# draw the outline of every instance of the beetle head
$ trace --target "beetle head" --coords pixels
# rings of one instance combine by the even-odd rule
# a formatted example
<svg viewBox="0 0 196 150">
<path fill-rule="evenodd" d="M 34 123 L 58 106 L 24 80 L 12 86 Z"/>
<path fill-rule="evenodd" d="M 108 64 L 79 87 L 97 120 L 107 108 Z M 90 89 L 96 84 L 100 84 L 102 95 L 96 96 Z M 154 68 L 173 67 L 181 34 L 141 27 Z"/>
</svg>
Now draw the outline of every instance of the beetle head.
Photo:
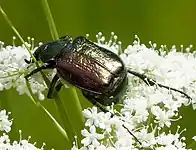
<svg viewBox="0 0 196 150">
<path fill-rule="evenodd" d="M 37 48 L 33 55 L 34 55 L 35 59 L 38 61 L 40 60 L 45 63 L 49 61 L 54 59 L 59 52 L 65 47 L 71 43 L 72 43 L 72 38 L 70 36 L 66 35 L 66 36 L 60 38 L 59 40 L 52 42 L 47 43 L 42 45 Z M 34 63 L 33 59 L 31 57 L 31 60 L 29 60 L 25 59 L 24 61 L 29 64 L 32 63 Z"/>
</svg>

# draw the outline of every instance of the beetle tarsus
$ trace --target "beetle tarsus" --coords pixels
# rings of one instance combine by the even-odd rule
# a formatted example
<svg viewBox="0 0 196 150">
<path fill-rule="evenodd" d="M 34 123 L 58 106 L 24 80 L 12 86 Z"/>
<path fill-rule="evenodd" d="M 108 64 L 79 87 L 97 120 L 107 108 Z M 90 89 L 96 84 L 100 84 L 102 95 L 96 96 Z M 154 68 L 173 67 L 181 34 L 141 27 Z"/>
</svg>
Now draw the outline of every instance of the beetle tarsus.
<svg viewBox="0 0 196 150">
<path fill-rule="evenodd" d="M 24 59 L 24 61 L 28 64 L 32 63 L 31 58 L 30 60 Z"/>
<path fill-rule="evenodd" d="M 141 146 L 142 144 L 132 132 L 123 124 L 122 126 L 127 130 L 129 134 L 131 134 L 136 141 L 137 141 Z"/>
<path fill-rule="evenodd" d="M 52 68 L 53 64 L 45 63 L 44 65 L 35 69 L 27 75 L 26 74 L 25 79 L 29 78 L 29 77 L 38 72 L 44 69 L 53 68 L 53 66 Z"/>
</svg>

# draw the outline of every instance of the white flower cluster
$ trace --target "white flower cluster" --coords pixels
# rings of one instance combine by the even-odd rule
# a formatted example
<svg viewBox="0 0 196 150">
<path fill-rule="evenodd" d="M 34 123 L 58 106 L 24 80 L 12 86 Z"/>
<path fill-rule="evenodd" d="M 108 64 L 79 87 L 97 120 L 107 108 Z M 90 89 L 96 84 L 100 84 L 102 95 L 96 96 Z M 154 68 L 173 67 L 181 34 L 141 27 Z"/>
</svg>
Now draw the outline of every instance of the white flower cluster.
<svg viewBox="0 0 196 150">
<path fill-rule="evenodd" d="M 9 120 L 8 117 L 10 116 L 7 116 L 11 113 L 7 113 L 6 115 L 6 110 L 1 110 L 0 113 L 0 131 L 4 131 L 8 133 L 11 129 L 12 121 L 13 120 Z"/>
<path fill-rule="evenodd" d="M 30 138 L 29 136 L 28 140 L 22 140 L 21 131 L 20 132 L 20 140 L 19 142 L 15 141 L 12 143 L 10 143 L 10 141 L 9 136 L 4 133 L 3 132 L 9 133 L 8 132 L 11 130 L 12 120 L 9 120 L 8 118 L 10 113 L 6 113 L 6 110 L 1 110 L 0 113 L 0 131 L 2 131 L 3 135 L 1 136 L 0 137 L 0 150 L 40 150 L 38 149 L 43 150 L 44 148 L 45 143 L 41 148 L 37 148 L 36 149 L 35 144 L 33 144 L 29 143 Z"/>
<path fill-rule="evenodd" d="M 174 45 L 169 52 L 163 45 L 160 49 L 156 49 L 156 44 L 149 43 L 151 45 L 148 49 L 144 44 L 140 44 L 140 40 L 136 36 L 136 40 L 123 51 L 121 48 L 121 42 L 117 42 L 117 37 L 113 32 L 111 38 L 107 43 L 100 32 L 97 36 L 98 45 L 109 49 L 120 56 L 126 65 L 127 69 L 141 73 L 153 79 L 152 81 L 156 81 L 155 86 L 150 86 L 140 79 L 132 75 L 128 75 L 129 82 L 127 91 L 123 99 L 121 104 L 119 104 L 116 111 L 115 106 L 111 106 L 108 113 L 98 112 L 96 107 L 85 109 L 83 112 L 87 120 L 85 124 L 86 128 L 81 132 L 84 138 L 81 142 L 84 145 L 80 149 L 76 141 L 72 149 L 77 150 L 79 149 L 84 150 L 88 149 L 93 150 L 124 150 L 131 149 L 136 150 L 143 149 L 166 150 L 184 150 L 188 149 L 186 143 L 186 138 L 181 135 L 185 130 L 179 131 L 180 127 L 177 128 L 175 133 L 171 132 L 170 129 L 172 123 L 182 118 L 179 114 L 179 110 L 182 105 L 187 106 L 191 104 L 194 110 L 196 107 L 196 63 L 195 52 L 190 52 L 192 45 L 184 50 L 182 46 L 179 53 Z M 24 59 L 30 60 L 30 55 L 24 46 L 4 46 L 3 42 L 0 42 L 0 90 L 14 88 L 21 94 L 29 94 L 24 76 L 36 67 L 35 65 L 25 63 Z M 42 79 L 39 73 L 33 76 L 37 78 L 30 78 L 29 81 L 33 94 L 36 94 L 40 100 L 45 98 L 43 93 L 46 88 L 46 86 Z M 6 150 L 6 146 L 20 146 L 25 147 L 22 149 L 33 149 L 34 145 L 29 143 L 28 140 L 23 140 L 10 144 L 8 135 L 5 135 L 0 138 L 0 145 Z M 9 132 L 11 124 L 5 112 L 0 112 L 0 129 Z M 183 95 L 170 89 L 161 88 L 158 83 L 177 89 L 189 95 L 193 99 L 189 99 Z M 33 43 L 29 41 L 29 47 L 34 51 Z M 196 140 L 195 135 L 193 138 L 193 142 Z M 114 116 L 110 113 L 116 114 Z"/>
<path fill-rule="evenodd" d="M 43 146 L 40 148 L 35 147 L 35 145 L 36 143 L 33 144 L 29 143 L 30 138 L 30 136 L 28 140 L 22 140 L 22 138 L 19 142 L 15 141 L 12 143 L 10 143 L 10 140 L 8 135 L 4 134 L 4 135 L 0 137 L 0 150 L 43 150 L 44 148 L 45 143 L 44 145 L 43 143 Z"/>
<path fill-rule="evenodd" d="M 24 60 L 25 59 L 29 60 L 30 59 L 30 55 L 24 45 L 22 46 L 8 46 L 4 47 L 4 43 L 0 41 L 0 91 L 4 90 L 5 89 L 16 88 L 16 89 L 20 95 L 21 95 L 25 93 L 29 95 L 29 92 L 27 88 L 26 82 L 24 77 L 27 72 L 27 67 L 29 67 L 29 63 L 28 65 Z M 42 100 L 45 98 L 43 94 L 43 92 L 46 88 L 45 84 L 44 84 L 40 74 L 36 74 L 36 79 L 34 78 L 30 78 L 29 81 L 33 94 L 37 94 L 39 99 Z M 32 53 L 34 50 L 33 43 L 30 43 L 32 44 L 28 43 L 26 44 L 32 49 Z M 32 64 L 28 70 L 32 70 L 36 66 Z M 33 39 L 32 38 L 32 42 L 35 40 Z M 15 39 L 14 37 L 13 40 Z"/>
<path fill-rule="evenodd" d="M 121 45 L 116 43 L 117 38 L 113 33 L 109 42 L 105 42 L 105 39 L 100 32 L 97 36 L 98 40 L 98 45 L 106 48 L 120 55 L 127 68 L 133 71 L 136 71 L 153 79 L 158 83 L 180 90 L 189 95 L 193 99 L 189 99 L 182 94 L 168 89 L 162 88 L 156 84 L 154 86 L 150 86 L 140 79 L 132 75 L 128 75 L 129 83 L 128 88 L 124 99 L 121 104 L 118 105 L 118 111 L 115 110 L 114 106 L 110 107 L 109 110 L 116 115 L 112 118 L 110 113 L 98 112 L 96 107 L 85 109 L 83 112 L 86 119 L 86 128 L 81 132 L 84 138 L 81 142 L 84 146 L 79 149 L 77 142 L 73 146 L 72 150 L 90 150 L 126 150 L 130 149 L 137 150 L 142 149 L 165 150 L 184 150 L 188 149 L 186 143 L 186 138 L 181 135 L 185 130 L 179 131 L 180 127 L 178 126 L 175 133 L 170 132 L 171 123 L 182 118 L 179 114 L 180 107 L 184 105 L 186 106 L 192 104 L 194 110 L 196 107 L 196 62 L 195 53 L 190 53 L 191 46 L 185 49 L 185 51 L 178 52 L 174 45 L 171 50 L 167 52 L 165 46 L 161 46 L 161 49 L 156 49 L 156 44 L 150 44 L 150 48 L 147 48 L 144 44 L 140 44 L 140 40 L 137 36 L 135 41 L 125 49 L 123 53 L 121 51 Z M 193 137 L 193 142 L 195 142 L 195 137 Z"/>
</svg>

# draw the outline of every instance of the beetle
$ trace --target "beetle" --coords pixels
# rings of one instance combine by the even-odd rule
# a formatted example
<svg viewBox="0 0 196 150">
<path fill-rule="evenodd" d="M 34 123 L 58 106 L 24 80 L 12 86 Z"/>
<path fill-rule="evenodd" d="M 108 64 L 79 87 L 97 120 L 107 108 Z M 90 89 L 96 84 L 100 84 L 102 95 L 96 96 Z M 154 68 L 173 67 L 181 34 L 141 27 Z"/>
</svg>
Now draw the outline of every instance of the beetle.
<svg viewBox="0 0 196 150">
<path fill-rule="evenodd" d="M 59 80 L 62 79 L 70 83 L 80 89 L 85 97 L 94 105 L 95 105 L 104 112 L 108 111 L 102 106 L 106 106 L 119 103 L 126 89 L 128 82 L 127 74 L 129 73 L 140 78 L 147 84 L 150 86 L 157 85 L 161 87 L 181 93 L 189 99 L 192 98 L 182 91 L 157 83 L 152 79 L 143 74 L 127 69 L 119 56 L 111 51 L 99 46 L 85 38 L 81 36 L 77 37 L 73 40 L 70 36 L 66 35 L 58 40 L 53 42 L 46 43 L 37 48 L 33 55 L 37 61 L 41 60 L 44 64 L 31 72 L 24 77 L 27 79 L 32 75 L 44 69 L 53 68 L 57 68 L 57 73 L 52 80 L 49 89 L 47 97 L 52 99 L 54 96 L 54 90 L 60 91 L 60 90 L 63 85 L 63 83 Z M 24 61 L 29 64 L 34 62 L 33 59 L 29 60 Z"/>
<path fill-rule="evenodd" d="M 57 72 L 53 78 L 50 85 L 47 97 L 52 99 L 55 95 L 53 94 L 56 89 L 58 93 L 63 85 L 61 79 L 66 81 L 80 89 L 85 97 L 94 105 L 104 112 L 109 112 L 104 106 L 120 103 L 118 102 L 122 99 L 122 95 L 125 93 L 128 83 L 128 73 L 138 77 L 143 80 L 146 84 L 150 86 L 157 85 L 161 87 L 181 93 L 189 99 L 192 99 L 187 94 L 181 91 L 158 83 L 154 80 L 150 78 L 143 74 L 127 69 L 119 56 L 111 51 L 99 46 L 85 38 L 81 36 L 77 37 L 73 40 L 70 36 L 66 35 L 58 40 L 44 44 L 37 48 L 33 55 L 37 61 L 41 60 L 44 64 L 31 72 L 24 77 L 27 79 L 32 75 L 44 69 L 52 68 L 56 68 Z M 123 127 L 141 144 L 141 143 L 124 125 Z M 25 59 L 25 62 L 29 64 L 34 62 L 32 58 L 29 60 Z"/>
</svg>

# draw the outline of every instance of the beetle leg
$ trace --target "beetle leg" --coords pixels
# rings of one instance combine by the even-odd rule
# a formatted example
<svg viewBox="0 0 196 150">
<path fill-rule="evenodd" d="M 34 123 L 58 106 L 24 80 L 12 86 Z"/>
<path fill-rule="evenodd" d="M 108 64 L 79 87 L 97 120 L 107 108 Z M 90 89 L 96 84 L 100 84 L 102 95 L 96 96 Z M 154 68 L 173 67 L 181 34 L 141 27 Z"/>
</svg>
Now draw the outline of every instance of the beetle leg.
<svg viewBox="0 0 196 150">
<path fill-rule="evenodd" d="M 192 98 L 188 95 L 182 91 L 178 90 L 179 89 L 172 88 L 168 86 L 163 85 L 158 83 L 154 80 L 150 78 L 143 74 L 141 74 L 137 72 L 129 70 L 128 69 L 128 73 L 129 73 L 140 78 L 141 79 L 148 85 L 152 86 L 157 85 L 161 87 L 166 88 L 166 89 L 175 91 L 180 93 L 187 97 L 187 98 L 191 100 Z"/>
<path fill-rule="evenodd" d="M 63 85 L 62 81 L 61 83 L 60 81 L 55 88 L 58 93 Z"/>
<path fill-rule="evenodd" d="M 32 63 L 33 62 L 30 58 L 30 60 L 24 59 L 24 61 L 28 64 Z"/>
<path fill-rule="evenodd" d="M 94 105 L 98 107 L 99 109 L 105 113 L 109 112 L 106 108 L 96 101 L 97 100 L 90 99 L 89 101 Z M 114 114 L 110 112 L 112 115 L 113 118 Z"/>
<path fill-rule="evenodd" d="M 73 85 L 76 87 L 84 91 L 89 92 L 95 94 L 101 95 L 102 93 L 92 90 L 88 89 L 84 87 L 78 86 L 80 85 Z"/>
<path fill-rule="evenodd" d="M 110 112 L 111 114 L 111 118 L 115 116 L 115 114 L 106 109 L 106 108 L 99 103 L 95 100 L 91 99 L 88 100 L 92 103 L 92 104 L 96 106 L 102 111 L 105 113 Z M 126 129 L 127 130 L 129 134 L 131 134 L 136 141 L 142 146 L 142 144 L 134 134 L 123 124 L 122 127 Z M 121 120 L 124 122 L 125 122 L 125 120 Z"/>
<path fill-rule="evenodd" d="M 52 67 L 53 65 L 54 64 L 46 63 L 42 66 L 37 68 L 31 72 L 27 75 L 26 74 L 25 79 L 27 79 L 34 74 L 44 69 L 50 68 L 54 68 Z"/>
<path fill-rule="evenodd" d="M 53 78 L 48 91 L 47 98 L 51 99 L 52 98 L 54 97 L 54 92 L 56 88 L 55 86 L 59 79 L 59 76 L 56 74 Z M 58 85 L 57 84 L 57 86 L 58 86 Z M 60 89 L 59 88 L 59 90 L 60 90 Z M 57 90 L 57 92 L 58 92 L 58 91 Z"/>
<path fill-rule="evenodd" d="M 125 128 L 128 132 L 131 136 L 132 135 L 135 140 L 142 146 L 142 144 L 134 134 L 123 124 L 123 126 L 122 124 L 123 128 Z"/>
</svg>

